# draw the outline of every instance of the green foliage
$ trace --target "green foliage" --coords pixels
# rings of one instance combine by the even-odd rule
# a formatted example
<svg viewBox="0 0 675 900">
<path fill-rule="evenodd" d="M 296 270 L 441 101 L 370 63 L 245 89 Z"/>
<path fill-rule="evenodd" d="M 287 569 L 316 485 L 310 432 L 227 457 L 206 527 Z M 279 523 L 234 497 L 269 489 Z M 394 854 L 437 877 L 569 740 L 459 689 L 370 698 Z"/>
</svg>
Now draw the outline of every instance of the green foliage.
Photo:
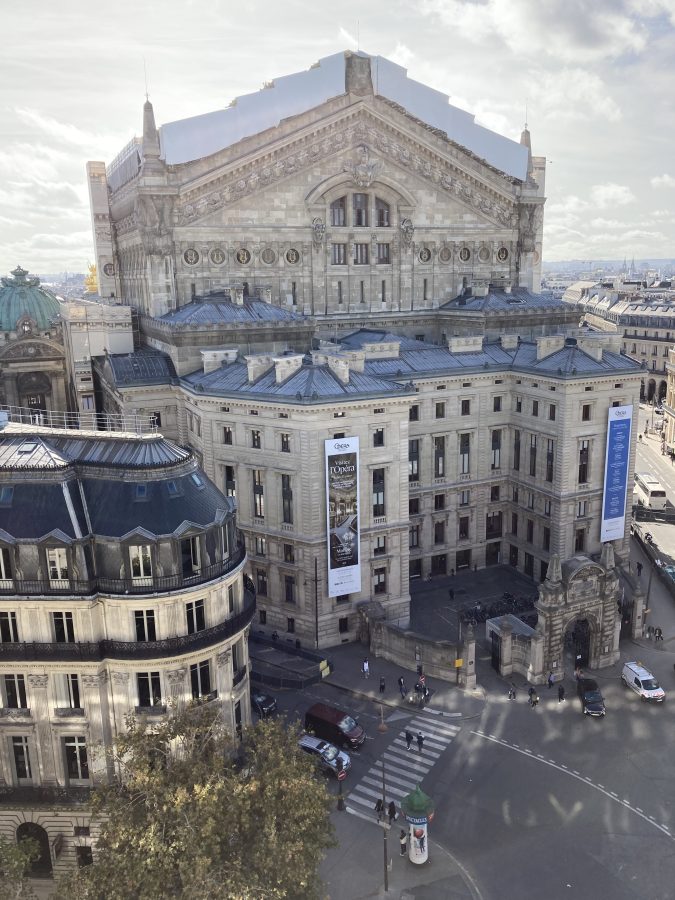
<svg viewBox="0 0 675 900">
<path fill-rule="evenodd" d="M 31 900 L 36 897 L 27 879 L 31 862 L 39 856 L 39 850 L 37 843 L 32 839 L 26 839 L 16 843 L 0 836 L 0 900 Z"/>
<path fill-rule="evenodd" d="M 306 900 L 319 896 L 320 886 L 317 871 L 323 851 L 334 844 L 328 815 L 331 803 L 324 781 L 317 779 L 313 763 L 297 746 L 297 732 L 278 721 L 262 722 L 245 733 L 243 744 L 234 742 L 223 726 L 219 713 L 208 706 L 196 706 L 175 714 L 151 730 L 130 718 L 128 732 L 118 738 L 113 762 L 120 779 L 95 791 L 94 808 L 103 825 L 93 865 L 73 873 L 60 884 L 57 897 L 70 900 L 157 900 L 164 898 L 187 900 Z"/>
</svg>

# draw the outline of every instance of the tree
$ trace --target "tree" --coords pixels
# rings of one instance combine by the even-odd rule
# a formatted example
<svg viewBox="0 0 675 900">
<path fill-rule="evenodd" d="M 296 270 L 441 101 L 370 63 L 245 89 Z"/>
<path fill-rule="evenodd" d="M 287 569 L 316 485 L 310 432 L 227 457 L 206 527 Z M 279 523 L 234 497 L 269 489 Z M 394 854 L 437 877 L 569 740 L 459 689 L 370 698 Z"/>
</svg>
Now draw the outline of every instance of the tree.
<svg viewBox="0 0 675 900">
<path fill-rule="evenodd" d="M 225 730 L 220 714 L 208 704 L 179 711 L 151 729 L 131 718 L 126 732 L 118 737 L 112 761 L 119 776 L 113 783 L 94 790 L 94 812 L 101 822 L 101 835 L 96 845 L 93 865 L 71 873 L 59 886 L 57 897 L 70 900 L 157 900 L 169 897 L 184 900 L 233 900 L 237 898 L 291 900 L 319 897 L 318 865 L 323 851 L 333 845 L 333 830 L 329 819 L 330 795 L 317 775 L 312 761 L 297 747 L 297 730 L 277 721 L 264 721 L 246 732 L 241 746 Z"/>
<path fill-rule="evenodd" d="M 37 843 L 29 837 L 16 843 L 0 836 L 0 900 L 33 900 L 36 896 L 32 889 L 28 880 L 28 875 L 31 862 L 39 856 L 39 849 Z"/>
</svg>

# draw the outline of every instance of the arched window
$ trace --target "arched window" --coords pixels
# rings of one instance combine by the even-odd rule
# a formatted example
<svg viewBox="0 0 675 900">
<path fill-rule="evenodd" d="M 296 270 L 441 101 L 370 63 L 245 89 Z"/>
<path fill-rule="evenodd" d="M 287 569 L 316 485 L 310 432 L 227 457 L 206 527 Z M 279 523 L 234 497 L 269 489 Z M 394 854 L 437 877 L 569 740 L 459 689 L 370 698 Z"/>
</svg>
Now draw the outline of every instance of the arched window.
<svg viewBox="0 0 675 900">
<path fill-rule="evenodd" d="M 376 227 L 390 227 L 390 205 L 380 198 L 376 198 Z"/>
<path fill-rule="evenodd" d="M 341 197 L 331 203 L 330 209 L 331 226 L 346 226 L 346 197 Z"/>
</svg>

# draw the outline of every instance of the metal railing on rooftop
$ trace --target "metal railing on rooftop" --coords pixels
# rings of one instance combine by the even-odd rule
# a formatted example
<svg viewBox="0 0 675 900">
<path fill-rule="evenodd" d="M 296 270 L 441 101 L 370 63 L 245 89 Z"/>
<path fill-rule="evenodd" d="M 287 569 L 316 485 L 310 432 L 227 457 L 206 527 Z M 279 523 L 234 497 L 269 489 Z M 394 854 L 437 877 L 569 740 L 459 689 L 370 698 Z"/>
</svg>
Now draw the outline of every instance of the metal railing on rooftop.
<svg viewBox="0 0 675 900">
<path fill-rule="evenodd" d="M 0 413 L 6 413 L 8 422 L 29 426 L 35 429 L 42 428 L 64 430 L 119 432 L 137 434 L 152 434 L 158 431 L 157 421 L 154 415 L 99 413 L 94 411 L 88 412 L 45 411 L 27 407 L 0 405 Z"/>
</svg>

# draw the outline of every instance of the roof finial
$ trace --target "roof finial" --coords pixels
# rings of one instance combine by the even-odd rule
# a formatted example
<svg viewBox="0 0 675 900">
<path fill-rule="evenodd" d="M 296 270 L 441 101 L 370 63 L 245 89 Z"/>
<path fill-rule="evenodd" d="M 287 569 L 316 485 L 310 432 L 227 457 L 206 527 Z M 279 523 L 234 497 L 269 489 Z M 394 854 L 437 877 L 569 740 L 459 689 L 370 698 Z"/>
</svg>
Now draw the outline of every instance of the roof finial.
<svg viewBox="0 0 675 900">
<path fill-rule="evenodd" d="M 528 128 L 528 104 L 527 99 L 526 97 L 525 106 L 525 120 L 524 129 L 527 130 Z"/>
</svg>

